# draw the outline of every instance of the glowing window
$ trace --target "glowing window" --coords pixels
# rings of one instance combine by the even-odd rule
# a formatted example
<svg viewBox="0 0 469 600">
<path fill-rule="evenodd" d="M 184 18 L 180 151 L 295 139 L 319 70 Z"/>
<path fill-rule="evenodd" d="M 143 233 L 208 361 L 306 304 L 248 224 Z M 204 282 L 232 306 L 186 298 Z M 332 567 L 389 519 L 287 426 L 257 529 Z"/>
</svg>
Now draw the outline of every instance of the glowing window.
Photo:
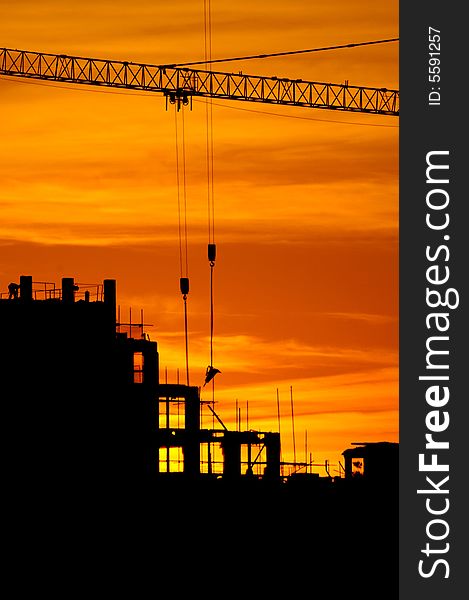
<svg viewBox="0 0 469 600">
<path fill-rule="evenodd" d="M 212 442 L 210 443 L 200 443 L 200 449 L 201 471 L 202 473 L 223 474 L 223 452 L 220 442 Z"/>
<path fill-rule="evenodd" d="M 168 428 L 169 429 L 185 429 L 185 404 L 183 400 L 177 399 L 168 399 L 166 400 L 160 400 L 159 405 L 159 428 L 162 429 Z"/>
<path fill-rule="evenodd" d="M 134 383 L 139 384 L 143 384 L 144 374 L 144 360 L 142 352 L 134 352 L 133 357 L 133 363 Z"/>
<path fill-rule="evenodd" d="M 245 474 L 262 475 L 266 464 L 266 450 L 264 445 L 252 444 L 241 444 L 241 455 L 242 473 Z"/>
<path fill-rule="evenodd" d="M 170 447 L 168 448 L 164 447 L 159 449 L 159 473 L 182 472 L 184 464 L 182 448 L 178 447 Z"/>
<path fill-rule="evenodd" d="M 364 458 L 357 457 L 352 459 L 352 476 L 360 476 L 364 475 Z"/>
</svg>

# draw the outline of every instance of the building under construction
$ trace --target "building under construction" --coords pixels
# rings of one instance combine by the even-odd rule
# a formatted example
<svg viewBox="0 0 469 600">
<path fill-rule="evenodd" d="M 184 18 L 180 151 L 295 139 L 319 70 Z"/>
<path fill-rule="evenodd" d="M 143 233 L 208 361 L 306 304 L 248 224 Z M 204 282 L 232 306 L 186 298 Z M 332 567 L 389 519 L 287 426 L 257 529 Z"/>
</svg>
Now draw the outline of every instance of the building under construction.
<svg viewBox="0 0 469 600">
<path fill-rule="evenodd" d="M 337 546 L 351 539 L 364 561 L 373 560 L 369 552 L 378 519 L 388 536 L 387 547 L 394 549 L 397 542 L 397 444 L 366 444 L 344 451 L 345 477 L 338 479 L 305 472 L 283 478 L 279 432 L 228 430 L 209 403 L 217 427 L 202 428 L 200 388 L 159 382 L 158 345 L 146 336 L 144 323 L 121 323 L 117 313 L 116 281 L 109 279 L 98 285 L 86 285 L 64 277 L 60 287 L 24 276 L 0 300 L 0 319 L 4 351 L 2 360 L 4 469 L 10 503 L 35 523 L 47 522 L 49 534 L 65 527 L 72 540 L 93 540 L 89 551 L 94 557 L 94 542 L 105 545 L 108 559 L 124 541 L 126 557 L 131 546 L 144 562 L 143 547 L 165 548 L 166 566 L 177 572 L 178 556 L 186 556 L 178 566 L 184 571 L 188 565 L 232 577 L 240 568 L 228 559 L 230 552 L 257 550 L 256 564 L 273 571 L 281 565 L 309 565 L 313 556 L 329 556 Z M 287 549 L 307 540 L 310 547 L 309 559 Z M 398 560 L 386 550 L 385 562 Z"/>
</svg>

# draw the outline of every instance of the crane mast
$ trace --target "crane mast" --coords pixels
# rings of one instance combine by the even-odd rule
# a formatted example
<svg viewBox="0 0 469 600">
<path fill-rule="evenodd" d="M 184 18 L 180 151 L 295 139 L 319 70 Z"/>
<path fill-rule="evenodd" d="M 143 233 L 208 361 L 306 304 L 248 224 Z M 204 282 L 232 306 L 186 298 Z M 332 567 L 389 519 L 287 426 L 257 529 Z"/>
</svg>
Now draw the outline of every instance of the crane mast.
<svg viewBox="0 0 469 600">
<path fill-rule="evenodd" d="M 399 91 L 379 88 L 315 82 L 292 79 L 198 70 L 174 66 L 161 66 L 121 61 L 80 57 L 2 48 L 0 52 L 0 74 L 4 75 L 61 82 L 163 93 L 171 103 L 188 104 L 192 97 L 205 97 L 312 108 L 395 116 L 399 116 Z"/>
</svg>

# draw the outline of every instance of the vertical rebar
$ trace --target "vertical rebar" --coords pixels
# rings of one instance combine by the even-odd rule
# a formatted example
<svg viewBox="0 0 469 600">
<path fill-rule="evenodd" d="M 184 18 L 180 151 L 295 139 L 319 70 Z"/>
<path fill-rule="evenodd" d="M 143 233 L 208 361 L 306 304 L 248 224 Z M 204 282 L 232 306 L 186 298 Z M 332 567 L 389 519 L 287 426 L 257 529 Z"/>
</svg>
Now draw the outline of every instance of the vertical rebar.
<svg viewBox="0 0 469 600">
<path fill-rule="evenodd" d="M 305 464 L 307 465 L 308 460 L 307 459 L 308 454 L 307 451 L 307 430 L 305 430 Z"/>
<path fill-rule="evenodd" d="M 294 462 L 296 466 L 296 441 L 295 437 L 294 416 L 294 408 L 293 397 L 292 386 L 290 386 L 290 393 L 291 409 L 292 429 L 293 446 L 294 456 Z"/>
<path fill-rule="evenodd" d="M 277 405 L 277 415 L 278 425 L 278 429 L 279 435 L 281 432 L 281 424 L 280 407 L 279 392 L 278 387 L 276 391 Z"/>
<path fill-rule="evenodd" d="M 281 420 L 280 403 L 279 392 L 278 387 L 276 391 L 277 406 L 277 410 L 278 430 L 279 436 L 281 439 Z M 280 462 L 283 463 L 282 452 L 282 450 L 280 450 Z M 283 464 L 281 467 L 282 473 L 283 475 Z M 280 444 L 280 448 L 282 447 Z"/>
</svg>

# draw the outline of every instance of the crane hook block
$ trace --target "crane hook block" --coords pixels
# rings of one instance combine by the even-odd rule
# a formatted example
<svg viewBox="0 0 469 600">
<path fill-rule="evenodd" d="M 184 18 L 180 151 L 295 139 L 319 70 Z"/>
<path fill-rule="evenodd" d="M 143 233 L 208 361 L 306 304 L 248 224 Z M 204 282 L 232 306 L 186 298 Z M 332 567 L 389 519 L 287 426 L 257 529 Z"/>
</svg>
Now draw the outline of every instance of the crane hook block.
<svg viewBox="0 0 469 600">
<path fill-rule="evenodd" d="M 216 245 L 214 244 L 208 244 L 208 260 L 211 262 L 215 262 L 216 256 Z"/>
<path fill-rule="evenodd" d="M 182 295 L 187 295 L 189 292 L 189 278 L 183 278 L 180 278 L 180 290 Z"/>
</svg>

